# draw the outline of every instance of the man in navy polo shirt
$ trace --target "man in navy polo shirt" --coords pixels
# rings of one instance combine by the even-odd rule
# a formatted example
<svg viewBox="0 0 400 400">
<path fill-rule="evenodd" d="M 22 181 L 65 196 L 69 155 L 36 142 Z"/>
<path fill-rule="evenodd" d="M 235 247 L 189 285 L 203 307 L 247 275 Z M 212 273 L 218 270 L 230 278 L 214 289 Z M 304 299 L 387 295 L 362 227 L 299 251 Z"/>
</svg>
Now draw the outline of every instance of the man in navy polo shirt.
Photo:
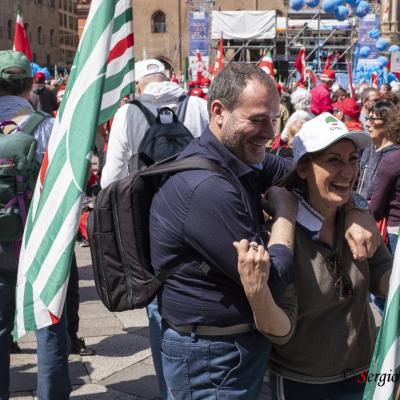
<svg viewBox="0 0 400 400">
<path fill-rule="evenodd" d="M 228 170 L 240 183 L 242 195 L 229 180 L 216 172 L 201 170 L 184 171 L 171 176 L 163 185 L 153 199 L 150 215 L 151 260 L 156 273 L 178 259 L 182 263 L 175 272 L 164 284 L 159 294 L 159 304 L 163 322 L 162 357 L 164 374 L 170 399 L 257 399 L 260 395 L 271 343 L 254 328 L 253 314 L 241 284 L 237 268 L 237 255 L 233 247 L 233 241 L 244 239 L 265 245 L 261 194 L 277 183 L 287 169 L 285 161 L 265 152 L 265 144 L 274 136 L 274 122 L 279 116 L 279 96 L 273 80 L 258 67 L 248 64 L 229 64 L 220 71 L 210 88 L 208 102 L 210 126 L 181 153 L 180 158 L 198 155 L 212 160 Z M 268 245 L 271 266 L 269 285 L 275 298 L 292 280 L 292 252 L 294 224 L 297 212 L 297 204 L 292 195 L 283 188 L 275 188 L 267 194 L 274 223 Z M 283 336 L 287 334 L 271 321 L 271 335 Z"/>
</svg>

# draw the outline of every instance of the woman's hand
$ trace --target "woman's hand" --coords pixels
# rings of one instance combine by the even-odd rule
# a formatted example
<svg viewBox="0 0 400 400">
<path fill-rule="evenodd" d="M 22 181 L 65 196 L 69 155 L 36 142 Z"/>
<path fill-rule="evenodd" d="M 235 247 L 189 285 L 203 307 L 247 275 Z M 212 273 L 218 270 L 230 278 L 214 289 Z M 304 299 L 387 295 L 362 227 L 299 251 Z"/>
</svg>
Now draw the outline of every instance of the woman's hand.
<svg viewBox="0 0 400 400">
<path fill-rule="evenodd" d="M 239 242 L 235 241 L 233 244 L 237 251 L 238 255 L 238 269 L 245 293 L 253 312 L 255 323 L 259 331 L 265 334 L 280 337 L 288 335 L 291 329 L 291 323 L 287 314 L 275 303 L 268 285 L 268 280 L 270 269 L 270 260 L 269 255 L 263 246 L 259 245 L 255 242 L 250 242 L 244 239 Z"/>
<path fill-rule="evenodd" d="M 244 239 L 239 242 L 234 242 L 233 244 L 237 251 L 238 255 L 238 269 L 240 276 L 246 295 L 250 302 L 259 294 L 266 291 L 270 268 L 270 262 L 269 255 L 263 246 L 259 245 L 255 242 L 248 243 L 250 241 Z"/>
</svg>

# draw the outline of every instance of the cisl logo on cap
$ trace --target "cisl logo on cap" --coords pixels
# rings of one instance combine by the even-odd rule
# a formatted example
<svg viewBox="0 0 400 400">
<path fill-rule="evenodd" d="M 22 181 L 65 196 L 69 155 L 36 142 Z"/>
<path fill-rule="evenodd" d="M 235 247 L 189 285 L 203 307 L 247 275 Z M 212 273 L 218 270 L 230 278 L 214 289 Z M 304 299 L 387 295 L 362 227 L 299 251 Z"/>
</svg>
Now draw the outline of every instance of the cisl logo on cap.
<svg viewBox="0 0 400 400">
<path fill-rule="evenodd" d="M 343 127 L 339 125 L 339 121 L 334 117 L 332 116 L 328 116 L 325 120 L 325 122 L 329 125 L 329 129 L 333 131 L 334 130 L 343 130 Z"/>
</svg>

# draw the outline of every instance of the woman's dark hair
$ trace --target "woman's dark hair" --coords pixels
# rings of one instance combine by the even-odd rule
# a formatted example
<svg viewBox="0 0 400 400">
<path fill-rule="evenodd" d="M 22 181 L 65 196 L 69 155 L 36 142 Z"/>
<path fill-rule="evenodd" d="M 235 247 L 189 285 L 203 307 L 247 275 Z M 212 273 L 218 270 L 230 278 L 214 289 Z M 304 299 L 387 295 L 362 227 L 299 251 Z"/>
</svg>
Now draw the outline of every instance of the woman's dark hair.
<svg viewBox="0 0 400 400">
<path fill-rule="evenodd" d="M 305 164 L 312 158 L 307 154 L 301 158 L 297 163 L 295 167 L 282 178 L 278 185 L 285 188 L 289 191 L 295 191 L 300 194 L 304 198 L 306 198 L 307 188 L 307 182 L 298 175 L 297 170 L 297 166 Z"/>
<path fill-rule="evenodd" d="M 23 78 L 25 79 L 20 79 L 10 80 L 0 79 L 0 91 L 10 95 L 18 96 L 30 91 L 32 87 L 33 82 L 33 78 Z"/>
<path fill-rule="evenodd" d="M 374 105 L 370 111 L 370 113 L 374 114 L 377 117 L 381 119 L 385 122 L 385 126 L 388 121 L 388 116 L 394 108 L 395 106 L 392 102 L 383 100 L 378 102 Z"/>
<path fill-rule="evenodd" d="M 400 145 L 400 105 L 393 106 L 391 110 L 387 112 L 387 119 L 385 123 L 386 134 L 388 139 L 395 144 Z"/>
</svg>

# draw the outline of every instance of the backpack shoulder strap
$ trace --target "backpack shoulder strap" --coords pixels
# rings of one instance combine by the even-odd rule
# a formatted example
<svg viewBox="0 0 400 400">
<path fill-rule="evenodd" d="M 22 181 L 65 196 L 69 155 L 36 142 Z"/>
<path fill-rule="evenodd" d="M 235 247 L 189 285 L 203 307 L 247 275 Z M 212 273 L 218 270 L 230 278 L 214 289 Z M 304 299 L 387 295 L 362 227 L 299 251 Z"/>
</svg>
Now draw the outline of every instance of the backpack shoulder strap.
<svg viewBox="0 0 400 400">
<path fill-rule="evenodd" d="M 176 114 L 178 118 L 179 121 L 183 123 L 185 119 L 187 108 L 188 103 L 190 95 L 184 95 L 180 97 L 178 101 L 178 106 L 176 110 Z"/>
<path fill-rule="evenodd" d="M 151 111 L 140 102 L 141 101 L 135 100 L 133 100 L 129 103 L 135 105 L 143 112 L 143 113 L 149 125 L 151 126 L 156 124 L 156 118 Z"/>
<path fill-rule="evenodd" d="M 41 111 L 34 111 L 21 125 L 21 130 L 23 130 L 23 132 L 31 135 L 38 126 L 41 123 L 47 118 L 51 118 L 51 115 Z"/>
<path fill-rule="evenodd" d="M 232 183 L 244 201 L 244 195 L 239 180 L 225 168 L 222 167 L 212 160 L 199 156 L 191 156 L 191 157 L 170 161 L 167 159 L 162 162 L 154 164 L 140 172 L 140 176 L 149 176 L 163 174 L 170 174 L 190 170 L 196 170 L 200 169 L 213 171 L 222 175 Z"/>
</svg>

